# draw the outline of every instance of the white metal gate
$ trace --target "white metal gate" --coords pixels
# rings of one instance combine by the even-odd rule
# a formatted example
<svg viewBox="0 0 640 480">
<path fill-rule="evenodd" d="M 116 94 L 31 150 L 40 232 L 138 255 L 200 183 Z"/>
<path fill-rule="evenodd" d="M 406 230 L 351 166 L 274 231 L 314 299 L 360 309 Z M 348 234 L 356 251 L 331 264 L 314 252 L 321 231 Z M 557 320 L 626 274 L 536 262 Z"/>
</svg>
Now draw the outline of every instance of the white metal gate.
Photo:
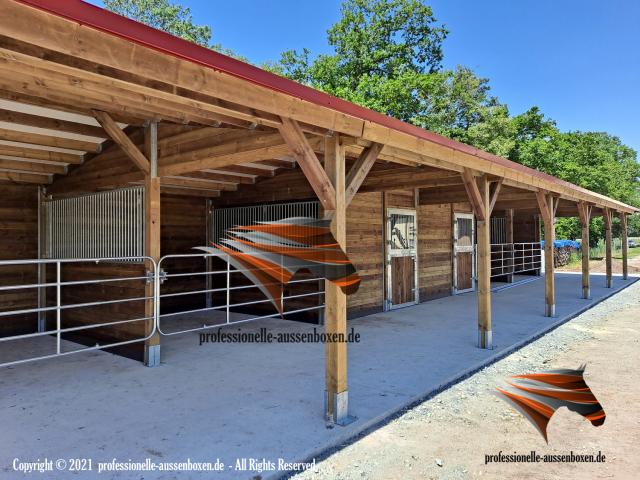
<svg viewBox="0 0 640 480">
<path fill-rule="evenodd" d="M 38 278 L 35 270 L 42 267 L 52 267 L 39 281 L 11 284 L 0 283 L 0 293 L 35 291 L 37 296 L 21 296 L 33 299 L 33 306 L 23 305 L 27 308 L 3 308 L 0 312 L 0 321 L 4 322 L 26 316 L 51 316 L 43 322 L 37 322 L 37 331 L 0 337 L 0 366 L 14 365 L 31 361 L 52 358 L 81 352 L 122 346 L 145 341 L 153 336 L 156 331 L 157 303 L 157 287 L 159 281 L 155 262 L 149 257 L 113 257 L 109 258 L 14 260 L 0 261 L 0 273 L 5 269 L 17 270 L 33 267 L 34 271 L 33 275 L 20 275 L 21 278 Z M 137 303 L 143 304 L 152 301 L 152 314 L 106 321 L 99 321 L 95 323 L 85 323 L 66 320 L 65 315 L 69 312 L 107 306 L 116 304 Z M 77 289 L 84 287 L 97 292 L 105 285 L 122 285 L 137 281 L 142 292 L 148 282 L 154 285 L 153 294 L 149 296 L 145 293 L 140 296 L 77 302 L 65 301 L 65 294 L 68 289 Z M 99 275 L 91 276 L 77 280 L 64 280 L 65 267 L 80 266 L 91 266 L 110 264 L 115 262 L 140 262 L 140 275 L 117 277 Z M 126 324 L 135 326 L 141 333 L 132 335 L 131 338 L 87 345 L 66 341 L 65 337 L 75 334 L 92 333 L 112 327 L 120 327 Z M 54 291 L 53 295 L 47 294 L 47 301 L 42 301 L 42 291 Z M 93 315 L 82 315 L 88 320 L 96 318 L 95 311 Z M 148 266 L 145 272 L 142 262 Z M 34 319 L 32 326 L 36 331 Z M 145 311 L 144 306 L 139 309 Z"/>
<path fill-rule="evenodd" d="M 157 302 L 158 308 L 157 329 L 163 335 L 173 335 L 204 330 L 270 318 L 285 317 L 306 312 L 324 310 L 324 288 L 318 287 L 325 284 L 321 278 L 307 278 L 289 281 L 285 286 L 289 289 L 305 288 L 305 292 L 283 294 L 280 298 L 284 311 L 282 315 L 277 312 L 259 315 L 236 311 L 242 307 L 263 306 L 271 301 L 259 293 L 258 286 L 250 282 L 240 285 L 234 285 L 248 270 L 237 269 L 230 263 L 228 255 L 202 254 L 165 255 L 158 263 L 159 275 L 158 283 L 170 287 L 173 279 L 192 279 L 203 278 L 203 281 L 190 285 L 182 281 L 175 290 L 164 292 L 159 284 Z M 193 303 L 202 305 L 197 308 L 179 308 L 169 312 L 163 312 L 161 308 L 174 298 L 201 296 Z M 178 273 L 172 273 L 172 269 L 179 269 L 180 262 L 197 259 L 196 265 L 202 265 L 202 270 Z M 255 293 L 256 299 L 244 301 L 233 301 L 234 294 L 245 291 Z M 314 305 L 298 307 L 294 304 L 302 299 L 314 300 Z M 205 301 L 204 295 L 213 294 L 214 299 Z M 214 281 L 204 281 L 208 277 Z M 172 264 L 173 268 L 166 265 Z"/>
</svg>

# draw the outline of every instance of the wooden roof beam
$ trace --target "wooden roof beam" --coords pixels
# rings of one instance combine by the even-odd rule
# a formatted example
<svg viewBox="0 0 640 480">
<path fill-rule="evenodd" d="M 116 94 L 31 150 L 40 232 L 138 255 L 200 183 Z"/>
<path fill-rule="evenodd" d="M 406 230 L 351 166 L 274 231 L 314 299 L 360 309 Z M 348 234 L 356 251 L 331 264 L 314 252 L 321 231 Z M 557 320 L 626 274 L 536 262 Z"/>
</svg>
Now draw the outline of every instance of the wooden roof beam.
<svg viewBox="0 0 640 480">
<path fill-rule="evenodd" d="M 47 147 L 52 147 L 61 148 L 86 152 L 99 152 L 102 144 L 94 142 L 53 136 L 0 128 L 0 139 L 2 140 L 42 146 Z"/>
<path fill-rule="evenodd" d="M 325 210 L 332 211 L 336 209 L 336 193 L 333 185 L 319 161 L 312 147 L 296 121 L 286 117 L 282 117 L 282 125 L 280 128 L 280 132 L 286 143 L 292 152 L 305 176 L 309 182 Z"/>
<path fill-rule="evenodd" d="M 83 161 L 83 156 L 79 155 L 41 149 L 0 144 L 0 155 L 4 156 L 20 158 L 27 160 L 38 160 L 74 164 L 81 164 Z"/>
<path fill-rule="evenodd" d="M 484 222 L 490 212 L 485 212 L 483 201 L 473 172 L 469 169 L 465 168 L 462 173 L 463 183 L 470 203 L 477 219 Z"/>
<path fill-rule="evenodd" d="M 108 135 L 123 151 L 133 162 L 140 170 L 146 173 L 150 173 L 150 165 L 149 161 L 145 156 L 121 129 L 113 119 L 105 112 L 97 110 L 93 111 L 94 116 Z"/>
<path fill-rule="evenodd" d="M 0 180 L 3 180 L 15 183 L 22 183 L 45 184 L 51 184 L 51 176 L 38 174 L 17 172 L 6 172 L 0 171 Z"/>
<path fill-rule="evenodd" d="M 372 143 L 371 147 L 366 147 L 362 152 L 356 162 L 351 168 L 348 173 L 345 182 L 346 187 L 345 196 L 345 207 L 349 205 L 376 161 L 384 146 L 378 143 Z"/>
<path fill-rule="evenodd" d="M 87 136 L 98 137 L 105 137 L 104 131 L 98 126 L 91 125 L 53 118 L 13 111 L 12 110 L 0 109 L 0 121 L 19 125 L 70 133 Z"/>
<path fill-rule="evenodd" d="M 65 174 L 67 170 L 66 166 L 59 164 L 53 164 L 37 162 L 31 162 L 19 160 L 12 160 L 0 158 L 0 170 L 10 170 L 30 173 L 51 174 Z"/>
</svg>

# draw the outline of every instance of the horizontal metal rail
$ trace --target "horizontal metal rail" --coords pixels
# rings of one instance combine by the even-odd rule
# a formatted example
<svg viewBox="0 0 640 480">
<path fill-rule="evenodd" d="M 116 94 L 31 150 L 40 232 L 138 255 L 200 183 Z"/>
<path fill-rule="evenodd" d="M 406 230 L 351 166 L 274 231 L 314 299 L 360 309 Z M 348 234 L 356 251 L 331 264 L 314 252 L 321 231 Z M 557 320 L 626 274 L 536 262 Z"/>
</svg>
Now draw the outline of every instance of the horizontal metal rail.
<svg viewBox="0 0 640 480">
<path fill-rule="evenodd" d="M 40 331 L 8 336 L 0 338 L 0 345 L 8 346 L 12 342 L 49 336 L 55 340 L 55 353 L 37 355 L 1 363 L 1 367 L 94 350 L 122 346 L 148 340 L 157 332 L 163 335 L 173 335 L 229 325 L 241 324 L 263 319 L 288 316 L 305 312 L 324 310 L 324 278 L 303 278 L 292 280 L 283 287 L 307 284 L 301 292 L 285 294 L 284 287 L 279 300 L 283 307 L 283 312 L 259 314 L 244 318 L 232 319 L 232 309 L 272 303 L 268 297 L 232 302 L 231 295 L 236 292 L 258 290 L 259 286 L 252 283 L 244 285 L 232 285 L 232 275 L 243 274 L 256 270 L 234 268 L 226 255 L 203 254 L 167 255 L 157 262 L 149 257 L 110 257 L 55 259 L 10 260 L 0 261 L 0 269 L 4 266 L 34 266 L 51 265 L 55 270 L 55 281 L 45 277 L 41 282 L 0 286 L 0 292 L 21 291 L 32 289 L 39 291 L 53 289 L 55 293 L 48 303 L 35 307 L 0 311 L 0 320 L 21 315 L 40 315 L 53 314 L 54 318 L 48 317 L 55 327 L 47 329 L 45 321 Z M 63 287 L 71 289 L 81 286 L 106 284 L 139 281 L 153 284 L 153 295 L 136 296 L 75 303 L 64 303 Z M 103 319 L 100 323 L 64 325 L 66 312 L 81 309 L 135 302 L 149 302 L 153 303 L 152 314 L 117 320 Z M 151 322 L 151 328 L 144 328 L 144 334 L 132 339 L 85 346 L 66 351 L 61 343 L 65 335 L 87 332 L 98 329 L 133 324 L 137 322 Z M 63 280 L 64 265 L 77 264 L 97 265 L 102 264 L 114 265 L 114 262 L 145 262 L 151 269 L 146 275 L 141 275 L 95 278 L 96 274 L 85 280 Z M 169 313 L 160 314 L 160 305 L 163 300 L 191 295 L 209 295 L 214 293 L 223 294 L 224 300 L 221 304 Z M 172 278 L 194 277 L 198 275 L 224 275 L 223 285 L 216 288 L 197 288 L 189 290 L 161 293 L 161 284 Z M 214 320 L 196 328 L 185 328 L 175 331 L 162 331 L 160 319 L 204 312 L 224 311 L 221 323 Z M 206 270 L 201 272 L 167 273 L 162 270 L 163 263 L 191 258 L 202 258 L 217 257 L 226 264 L 223 270 Z M 265 283 L 264 287 L 281 286 L 279 282 Z M 304 299 L 319 299 L 307 305 Z M 299 268 L 318 266 L 316 264 L 307 264 Z M 294 306 L 290 303 L 297 300 L 302 301 Z M 286 311 L 286 303 L 294 308 Z"/>
<path fill-rule="evenodd" d="M 491 277 L 495 277 L 507 275 L 539 269 L 541 265 L 541 249 L 540 242 L 527 242 L 523 243 L 507 243 L 491 244 Z"/>
<path fill-rule="evenodd" d="M 213 288 L 199 288 L 158 294 L 158 310 L 160 311 L 163 300 L 191 295 L 199 295 L 215 293 L 226 293 L 224 302 L 214 306 L 208 306 L 165 313 L 158 313 L 157 324 L 158 331 L 163 335 L 174 335 L 202 330 L 281 316 L 279 312 L 235 320 L 231 319 L 231 309 L 271 303 L 269 298 L 264 298 L 239 302 L 231 302 L 230 294 L 244 290 L 255 290 L 260 288 L 256 284 L 239 285 L 232 285 L 231 281 L 232 275 L 255 271 L 258 269 L 237 269 L 232 266 L 228 255 L 202 254 L 167 255 L 158 261 L 158 268 L 161 272 L 165 263 L 173 263 L 181 259 L 198 258 L 206 259 L 215 257 L 223 261 L 226 268 L 219 270 L 207 270 L 189 273 L 168 273 L 162 277 L 167 280 L 174 277 L 180 277 L 210 275 L 225 275 L 224 286 Z M 189 328 L 184 328 L 174 331 L 163 330 L 162 319 L 215 311 L 224 312 L 224 320 L 213 324 L 206 323 L 199 327 Z M 324 302 L 308 307 L 297 308 L 289 311 L 284 309 L 286 302 L 291 300 L 316 297 L 323 298 L 325 290 L 319 290 L 297 294 L 281 295 L 280 300 L 283 307 L 282 317 L 307 311 L 320 310 L 324 308 Z M 319 284 L 324 278 L 293 279 L 285 286 L 314 282 Z M 280 283 L 275 282 L 263 284 L 266 287 L 282 285 Z M 317 264 L 301 265 L 300 268 L 317 266 Z M 201 263 L 206 265 L 206 261 Z"/>
<path fill-rule="evenodd" d="M 0 318 L 9 318 L 13 316 L 34 314 L 45 315 L 49 312 L 55 312 L 55 328 L 46 330 L 46 322 L 43 322 L 43 328 L 36 332 L 0 337 L 0 344 L 7 345 L 11 342 L 40 337 L 55 337 L 55 354 L 37 355 L 12 361 L 0 362 L 0 366 L 16 365 L 32 361 L 53 358 L 86 351 L 122 346 L 145 341 L 152 337 L 157 331 L 157 284 L 159 280 L 155 261 L 149 256 L 135 256 L 131 257 L 107 257 L 56 259 L 0 260 L 0 268 L 8 266 L 33 266 L 52 265 L 55 269 L 55 281 L 2 286 L 1 291 L 5 292 L 14 290 L 37 289 L 39 293 L 41 289 L 55 288 L 55 294 L 52 300 L 53 305 L 0 311 Z M 143 296 L 65 304 L 62 288 L 83 285 L 95 285 L 105 283 L 134 281 L 134 280 L 154 283 L 154 294 Z M 151 301 L 153 305 L 153 315 L 88 324 L 83 324 L 64 327 L 63 313 L 70 310 L 130 302 L 140 302 Z M 151 328 L 142 328 L 145 334 L 130 339 L 83 347 L 68 351 L 63 351 L 62 346 L 63 334 L 75 333 L 120 325 L 136 323 L 137 322 L 151 322 Z M 115 262 L 144 262 L 150 267 L 148 275 L 143 276 L 137 275 L 125 277 L 93 278 L 77 281 L 63 281 L 63 266 L 72 264 L 101 264 Z"/>
</svg>

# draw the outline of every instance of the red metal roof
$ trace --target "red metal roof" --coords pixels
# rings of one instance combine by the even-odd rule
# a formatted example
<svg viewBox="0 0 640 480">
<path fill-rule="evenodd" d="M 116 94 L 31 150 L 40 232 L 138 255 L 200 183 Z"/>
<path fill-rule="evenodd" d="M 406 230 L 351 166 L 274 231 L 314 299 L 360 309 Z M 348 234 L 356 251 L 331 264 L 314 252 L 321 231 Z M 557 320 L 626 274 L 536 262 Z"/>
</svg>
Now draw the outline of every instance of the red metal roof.
<svg viewBox="0 0 640 480">
<path fill-rule="evenodd" d="M 368 121 L 444 146 L 490 161 L 497 164 L 593 195 L 594 193 L 558 178 L 489 153 L 479 149 L 349 102 L 266 71 L 259 68 L 143 24 L 80 0 L 17 0 L 23 3 L 46 11 L 73 21 L 129 40 L 167 54 L 182 58 L 262 86 L 363 120 Z"/>
</svg>

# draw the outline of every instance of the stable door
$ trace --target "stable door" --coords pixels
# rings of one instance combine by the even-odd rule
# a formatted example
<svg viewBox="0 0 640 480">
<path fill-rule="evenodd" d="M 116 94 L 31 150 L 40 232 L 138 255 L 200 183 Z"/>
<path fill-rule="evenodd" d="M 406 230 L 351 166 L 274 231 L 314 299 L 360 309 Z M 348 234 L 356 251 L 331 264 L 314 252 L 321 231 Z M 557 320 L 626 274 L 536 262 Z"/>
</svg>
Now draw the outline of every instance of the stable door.
<svg viewBox="0 0 640 480">
<path fill-rule="evenodd" d="M 473 214 L 461 214 L 459 213 L 454 215 L 453 228 L 454 232 L 453 239 L 454 266 L 453 279 L 453 285 L 454 293 L 461 293 L 474 290 L 475 268 L 475 251 L 474 228 L 474 219 Z"/>
<path fill-rule="evenodd" d="M 416 214 L 415 210 L 401 209 L 387 209 L 387 216 L 387 286 L 386 305 L 388 310 L 417 303 L 418 299 L 417 292 L 417 253 Z"/>
</svg>

